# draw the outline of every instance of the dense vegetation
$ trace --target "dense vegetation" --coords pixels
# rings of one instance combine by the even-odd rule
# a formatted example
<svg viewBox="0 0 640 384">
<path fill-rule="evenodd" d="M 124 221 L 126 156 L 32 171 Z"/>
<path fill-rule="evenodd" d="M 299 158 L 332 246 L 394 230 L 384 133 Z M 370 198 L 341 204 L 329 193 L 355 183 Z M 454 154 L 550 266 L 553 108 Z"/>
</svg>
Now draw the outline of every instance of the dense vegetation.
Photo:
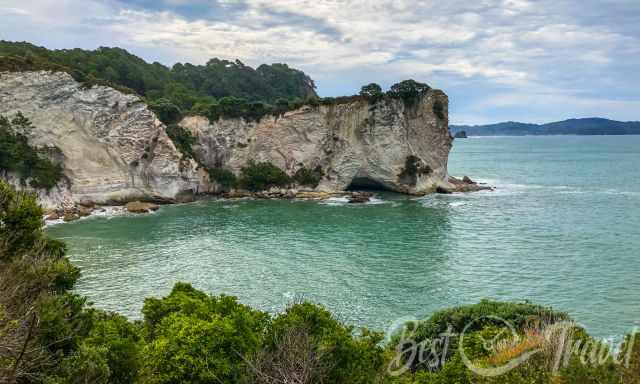
<svg viewBox="0 0 640 384">
<path fill-rule="evenodd" d="M 100 84 L 112 86 L 126 92 L 134 92 L 144 97 L 166 123 L 176 122 L 176 113 L 200 112 L 209 114 L 213 117 L 224 115 L 251 116 L 255 118 L 265 115 L 262 109 L 274 111 L 279 104 L 300 102 L 310 98 L 316 98 L 315 85 L 307 75 L 284 64 L 262 65 L 254 69 L 237 60 L 233 62 L 213 58 L 206 65 L 176 64 L 170 69 L 157 62 L 150 64 L 123 49 L 102 47 L 93 51 L 77 49 L 65 50 L 50 50 L 27 43 L 0 41 L 0 71 L 49 70 L 68 72 L 77 80 L 87 85 Z"/>
<path fill-rule="evenodd" d="M 221 117 L 234 118 L 241 117 L 249 121 L 258 121 L 266 115 L 277 116 L 306 104 L 312 106 L 341 104 L 364 99 L 373 104 L 386 97 L 399 99 L 412 104 L 421 95 L 431 89 L 428 85 L 410 79 L 393 85 L 386 94 L 379 85 L 373 83 L 363 87 L 359 95 L 334 98 L 318 98 L 313 80 L 302 72 L 282 64 L 262 65 L 254 69 L 237 60 L 233 62 L 213 58 L 204 65 L 197 65 L 177 63 L 170 68 L 156 62 L 150 64 L 123 49 L 102 47 L 92 51 L 78 49 L 50 50 L 24 42 L 0 41 L 0 71 L 49 70 L 67 72 L 88 87 L 95 85 L 107 85 L 128 93 L 136 93 L 143 97 L 162 121 L 167 125 L 177 123 L 185 114 L 202 114 L 214 122 Z M 442 110 L 435 108 L 440 117 Z"/>
<path fill-rule="evenodd" d="M 324 175 L 324 172 L 320 166 L 318 166 L 313 169 L 309 169 L 305 167 L 298 169 L 294 175 L 293 178 L 299 185 L 314 188 L 318 186 L 321 180 Z"/>
<path fill-rule="evenodd" d="M 180 126 L 176 124 L 169 124 L 166 128 L 166 132 L 169 137 L 172 141 L 178 150 L 186 157 L 195 159 L 195 155 L 193 145 L 195 145 L 196 141 L 195 137 L 187 130 Z"/>
<path fill-rule="evenodd" d="M 324 308 L 307 302 L 295 302 L 280 314 L 271 315 L 239 303 L 234 297 L 208 295 L 185 283 L 178 283 L 167 297 L 146 299 L 141 322 L 132 322 L 119 315 L 92 309 L 84 298 L 70 292 L 80 273 L 65 257 L 65 244 L 47 237 L 42 228 L 42 210 L 33 196 L 18 192 L 0 181 L 0 382 L 63 384 L 187 383 L 200 384 L 216 383 L 383 384 L 514 383 L 636 384 L 640 375 L 640 345 L 635 335 L 629 335 L 618 353 L 587 335 L 585 331 L 568 322 L 570 339 L 564 338 L 560 322 L 570 320 L 566 314 L 528 303 L 503 303 L 485 300 L 477 304 L 440 311 L 425 320 L 409 324 L 383 345 L 383 334 L 364 329 L 357 330 L 343 324 Z M 529 357 L 498 376 L 479 375 L 477 370 L 499 368 L 522 355 Z"/>
<path fill-rule="evenodd" d="M 271 163 L 267 162 L 251 162 L 241 169 L 241 174 L 239 180 L 239 186 L 250 191 L 262 191 L 274 187 L 285 187 L 291 184 L 292 180 L 284 171 Z"/>
<path fill-rule="evenodd" d="M 4 116 L 0 115 L 0 172 L 5 173 L 13 173 L 17 174 L 24 186 L 28 182 L 31 187 L 35 188 L 52 189 L 63 177 L 62 167 L 55 163 L 45 156 L 46 151 L 56 152 L 55 148 L 44 149 L 40 150 L 29 145 L 28 137 L 33 127 L 31 122 L 20 113 L 17 113 L 14 117 L 10 119 Z"/>
</svg>

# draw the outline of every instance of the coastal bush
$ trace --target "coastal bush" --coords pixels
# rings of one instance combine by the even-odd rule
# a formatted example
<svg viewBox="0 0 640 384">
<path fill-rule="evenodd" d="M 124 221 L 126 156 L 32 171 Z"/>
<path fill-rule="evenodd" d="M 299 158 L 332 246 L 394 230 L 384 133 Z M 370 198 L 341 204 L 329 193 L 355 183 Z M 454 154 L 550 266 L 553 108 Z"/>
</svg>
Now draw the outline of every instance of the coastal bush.
<svg viewBox="0 0 640 384">
<path fill-rule="evenodd" d="M 214 168 L 209 168 L 207 169 L 210 179 L 216 182 L 225 189 L 228 189 L 237 186 L 237 178 L 235 174 L 231 171 L 227 169 L 220 167 L 216 167 Z"/>
<path fill-rule="evenodd" d="M 389 345 L 391 349 L 404 349 L 402 337 L 409 338 L 412 343 L 421 343 L 439 339 L 443 333 L 451 334 L 451 345 L 456 345 L 458 341 L 458 335 L 464 330 L 469 333 L 478 332 L 490 326 L 503 327 L 506 321 L 516 329 L 522 329 L 532 321 L 543 321 L 547 324 L 570 319 L 567 314 L 544 307 L 527 303 L 506 303 L 487 300 L 483 300 L 478 304 L 462 306 L 437 312 L 428 319 L 415 324 L 409 324 L 403 329 L 403 333 L 395 335 Z M 441 369 L 441 365 L 434 367 L 422 362 L 412 362 L 411 371 Z M 445 363 L 454 355 L 450 349 L 446 351 L 438 351 L 446 354 L 440 359 L 439 364 Z"/>
<path fill-rule="evenodd" d="M 61 166 L 53 162 L 41 154 L 39 150 L 29 144 L 28 136 L 33 127 L 30 121 L 19 112 L 10 121 L 7 117 L 0 115 L 0 171 L 4 173 L 13 172 L 17 174 L 24 186 L 28 180 L 29 185 L 34 188 L 40 188 L 48 190 L 54 187 L 63 177 L 63 171 Z"/>
<path fill-rule="evenodd" d="M 322 382 L 333 383 L 346 383 L 360 384 L 373 383 L 382 376 L 382 370 L 384 363 L 384 349 L 379 345 L 383 338 L 382 334 L 365 329 L 361 329 L 358 335 L 354 335 L 354 329 L 344 325 L 335 319 L 331 313 L 320 306 L 305 302 L 290 306 L 286 311 L 275 318 L 272 323 L 267 334 L 265 350 L 270 353 L 278 350 L 279 344 L 295 331 L 308 341 L 305 352 L 315 357 L 316 361 L 312 366 L 316 368 L 312 373 L 310 383 Z"/>
<path fill-rule="evenodd" d="M 393 98 L 397 98 L 401 99 L 406 103 L 410 103 L 414 102 L 422 95 L 430 90 L 431 88 L 429 85 L 415 81 L 416 80 L 409 79 L 396 84 L 392 85 L 390 89 L 387 93 L 387 95 Z"/>
<path fill-rule="evenodd" d="M 384 97 L 384 93 L 382 90 L 381 86 L 375 83 L 371 83 L 366 85 L 361 88 L 360 95 L 368 100 L 371 104 L 375 103 L 380 100 Z"/>
<path fill-rule="evenodd" d="M 34 195 L 19 192 L 4 182 L 0 180 L 0 306 L 2 313 L 0 320 L 0 382 L 17 383 L 41 382 L 46 377 L 56 375 L 61 362 L 76 351 L 81 339 L 86 333 L 91 322 L 90 313 L 84 310 L 85 299 L 69 293 L 79 275 L 79 271 L 64 256 L 65 248 L 62 243 L 49 239 L 43 229 L 42 210 Z"/>
<path fill-rule="evenodd" d="M 291 178 L 281 169 L 269 162 L 261 162 L 257 163 L 252 160 L 249 164 L 241 169 L 241 174 L 239 180 L 240 187 L 252 191 L 262 191 L 274 187 L 286 187 L 292 182 Z"/>
<path fill-rule="evenodd" d="M 168 99 L 163 98 L 153 101 L 148 104 L 149 107 L 164 124 L 168 126 L 177 123 L 181 120 L 183 114 L 179 107 L 174 104 Z"/>
<path fill-rule="evenodd" d="M 233 97 L 229 96 L 223 98 L 216 102 L 209 103 L 204 109 L 204 115 L 213 123 L 217 121 L 221 118 L 242 118 L 249 122 L 255 121 L 256 122 L 260 121 L 263 117 L 270 114 L 273 115 L 277 114 L 276 109 L 270 105 L 259 101 L 250 102 L 243 98 Z"/>
<path fill-rule="evenodd" d="M 297 170 L 293 177 L 296 183 L 302 186 L 308 186 L 306 187 L 316 188 L 324 175 L 324 172 L 320 166 L 316 166 L 313 170 L 303 167 Z"/>
<path fill-rule="evenodd" d="M 196 144 L 196 140 L 192 133 L 184 128 L 176 124 L 171 124 L 166 127 L 166 132 L 170 139 L 172 140 L 176 147 L 182 154 L 186 158 L 191 158 L 195 159 L 195 153 L 192 146 Z"/>
<path fill-rule="evenodd" d="M 622 376 L 624 384 L 640 384 L 640 331 L 636 330 L 627 335 L 617 357 L 618 361 L 623 363 Z"/>
<path fill-rule="evenodd" d="M 169 296 L 162 299 L 146 299 L 143 310 L 145 327 L 147 334 L 147 343 L 142 353 L 145 357 L 142 370 L 143 381 L 154 383 L 198 383 L 221 382 L 239 383 L 247 374 L 246 359 L 250 358 L 260 348 L 264 331 L 269 319 L 266 313 L 252 309 L 237 302 L 235 298 L 227 296 L 209 296 L 196 290 L 187 284 L 177 284 Z"/>
</svg>

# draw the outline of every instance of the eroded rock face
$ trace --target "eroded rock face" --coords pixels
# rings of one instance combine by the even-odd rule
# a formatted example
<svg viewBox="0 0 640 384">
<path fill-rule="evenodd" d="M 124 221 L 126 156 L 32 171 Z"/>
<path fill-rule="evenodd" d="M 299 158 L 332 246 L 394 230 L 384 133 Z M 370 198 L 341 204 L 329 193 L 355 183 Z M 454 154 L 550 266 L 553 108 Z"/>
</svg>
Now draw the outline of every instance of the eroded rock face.
<svg viewBox="0 0 640 384">
<path fill-rule="evenodd" d="M 407 105 L 403 101 L 386 99 L 371 105 L 365 100 L 329 106 L 303 107 L 279 117 L 267 116 L 259 122 L 248 122 L 242 119 L 222 119 L 212 124 L 205 117 L 191 116 L 179 123 L 198 139 L 194 149 L 200 163 L 208 168 L 226 168 L 237 174 L 251 161 L 272 163 L 293 176 L 301 166 L 314 171 L 318 166 L 324 174 L 314 193 L 334 193 L 350 189 L 377 188 L 412 194 L 434 192 L 438 188 L 457 190 L 447 175 L 447 161 L 452 141 L 448 128 L 447 114 L 448 98 L 442 91 L 432 90 L 415 102 Z M 166 134 L 164 126 L 137 96 L 124 94 L 108 87 L 84 88 L 67 73 L 38 72 L 0 73 L 0 114 L 12 116 L 20 110 L 35 126 L 28 139 L 33 146 L 57 146 L 57 159 L 64 167 L 65 180 L 50 191 L 35 191 L 45 207 L 66 211 L 87 203 L 109 204 L 136 201 L 183 201 L 193 194 L 223 191 L 208 180 L 207 174 L 195 161 L 184 159 Z M 12 183 L 23 188 L 15 175 L 2 175 Z M 311 188 L 301 188 L 291 195 L 308 192 Z"/>
<path fill-rule="evenodd" d="M 407 105 L 399 100 L 384 100 L 372 105 L 363 100 L 333 106 L 305 107 L 288 113 L 278 118 L 270 116 L 264 118 L 259 122 L 246 122 L 241 119 L 222 119 L 212 124 L 202 116 L 189 116 L 179 124 L 194 134 L 198 143 L 194 148 L 199 160 L 208 167 L 224 167 L 237 174 L 250 161 L 269 161 L 292 175 L 300 168 L 314 169 L 320 165 L 325 175 L 316 190 L 330 192 L 341 191 L 351 188 L 377 188 L 412 194 L 432 192 L 439 186 L 451 188 L 447 176 L 447 161 L 452 139 L 448 131 L 447 111 L 448 97 L 441 91 L 433 90 L 411 105 Z M 405 173 L 408 158 L 413 160 L 415 169 Z"/>
<path fill-rule="evenodd" d="M 37 146 L 54 146 L 60 149 L 66 180 L 50 191 L 37 191 L 43 204 L 48 207 L 58 207 L 89 200 L 98 203 L 124 202 L 139 199 L 173 200 L 178 195 L 191 192 L 196 193 L 207 185 L 193 160 L 183 160 L 182 155 L 167 136 L 163 125 L 139 97 L 122 93 L 107 87 L 84 88 L 69 75 L 62 72 L 43 72 L 0 73 L 0 114 L 12 115 L 20 111 L 33 122 L 35 127 L 29 138 L 31 144 Z"/>
</svg>

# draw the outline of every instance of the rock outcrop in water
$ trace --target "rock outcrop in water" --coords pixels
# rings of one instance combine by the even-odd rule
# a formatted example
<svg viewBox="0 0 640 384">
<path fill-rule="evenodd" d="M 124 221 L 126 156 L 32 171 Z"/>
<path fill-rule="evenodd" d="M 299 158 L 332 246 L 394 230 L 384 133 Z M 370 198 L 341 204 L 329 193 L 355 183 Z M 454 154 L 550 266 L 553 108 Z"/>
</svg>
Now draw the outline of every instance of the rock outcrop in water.
<svg viewBox="0 0 640 384">
<path fill-rule="evenodd" d="M 413 103 L 407 104 L 401 100 L 388 99 L 372 104 L 362 98 L 336 105 L 306 106 L 278 117 L 268 116 L 257 122 L 247 122 L 242 119 L 222 119 L 212 123 L 203 116 L 186 117 L 180 124 L 195 136 L 198 144 L 194 148 L 198 158 L 206 166 L 211 168 L 222 167 L 237 173 L 250 161 L 272 163 L 292 175 L 301 168 L 322 170 L 323 176 L 316 190 L 323 191 L 343 191 L 349 189 L 380 189 L 412 194 L 428 193 L 438 187 L 453 188 L 447 181 L 447 161 L 452 139 L 448 132 L 447 109 L 448 99 L 442 91 L 431 90 Z M 436 105 L 443 109 L 436 113 Z"/>
<path fill-rule="evenodd" d="M 100 86 L 85 88 L 65 72 L 40 72 L 0 73 L 0 114 L 11 115 L 20 111 L 35 124 L 29 139 L 31 144 L 42 147 L 56 146 L 66 179 L 50 192 L 37 191 L 47 207 L 64 207 L 88 201 L 104 204 L 143 200 L 172 201 L 198 193 L 221 192 L 221 188 L 210 181 L 204 169 L 224 168 L 237 174 L 251 161 L 272 163 L 291 175 L 301 168 L 322 170 L 323 176 L 315 191 L 334 192 L 352 189 L 382 189 L 411 194 L 423 194 L 439 189 L 456 190 L 456 184 L 448 181 L 447 162 L 452 140 L 448 130 L 447 97 L 442 91 L 430 90 L 410 104 L 398 99 L 386 98 L 373 104 L 362 98 L 355 98 L 348 102 L 329 105 L 306 106 L 279 116 L 266 116 L 256 122 L 242 119 L 221 119 L 213 123 L 203 116 L 188 116 L 179 123 L 194 135 L 197 143 L 193 148 L 199 163 L 183 156 L 166 134 L 165 127 L 138 96 L 124 94 L 111 88 Z M 16 185 L 17 179 L 7 176 Z"/>
</svg>

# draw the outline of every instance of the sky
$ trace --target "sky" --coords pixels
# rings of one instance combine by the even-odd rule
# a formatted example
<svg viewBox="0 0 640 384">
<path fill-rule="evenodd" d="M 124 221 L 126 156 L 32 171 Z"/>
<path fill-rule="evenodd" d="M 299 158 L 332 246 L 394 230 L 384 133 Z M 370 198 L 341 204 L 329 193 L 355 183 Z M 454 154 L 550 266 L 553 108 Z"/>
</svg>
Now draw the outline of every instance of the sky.
<svg viewBox="0 0 640 384">
<path fill-rule="evenodd" d="M 569 118 L 602 117 L 626 121 L 640 121 L 640 0 L 357 0 L 0 0 L 0 39 L 31 42 L 49 48 L 75 48 L 94 49 L 100 46 L 122 47 L 150 62 L 157 61 L 169 66 L 179 61 L 203 64 L 213 57 L 232 60 L 239 59 L 247 65 L 281 62 L 302 70 L 314 79 L 321 97 L 356 94 L 362 85 L 375 81 L 385 87 L 410 77 L 445 91 L 450 98 L 450 121 L 454 124 L 481 124 L 504 121 L 547 122 Z"/>
</svg>

